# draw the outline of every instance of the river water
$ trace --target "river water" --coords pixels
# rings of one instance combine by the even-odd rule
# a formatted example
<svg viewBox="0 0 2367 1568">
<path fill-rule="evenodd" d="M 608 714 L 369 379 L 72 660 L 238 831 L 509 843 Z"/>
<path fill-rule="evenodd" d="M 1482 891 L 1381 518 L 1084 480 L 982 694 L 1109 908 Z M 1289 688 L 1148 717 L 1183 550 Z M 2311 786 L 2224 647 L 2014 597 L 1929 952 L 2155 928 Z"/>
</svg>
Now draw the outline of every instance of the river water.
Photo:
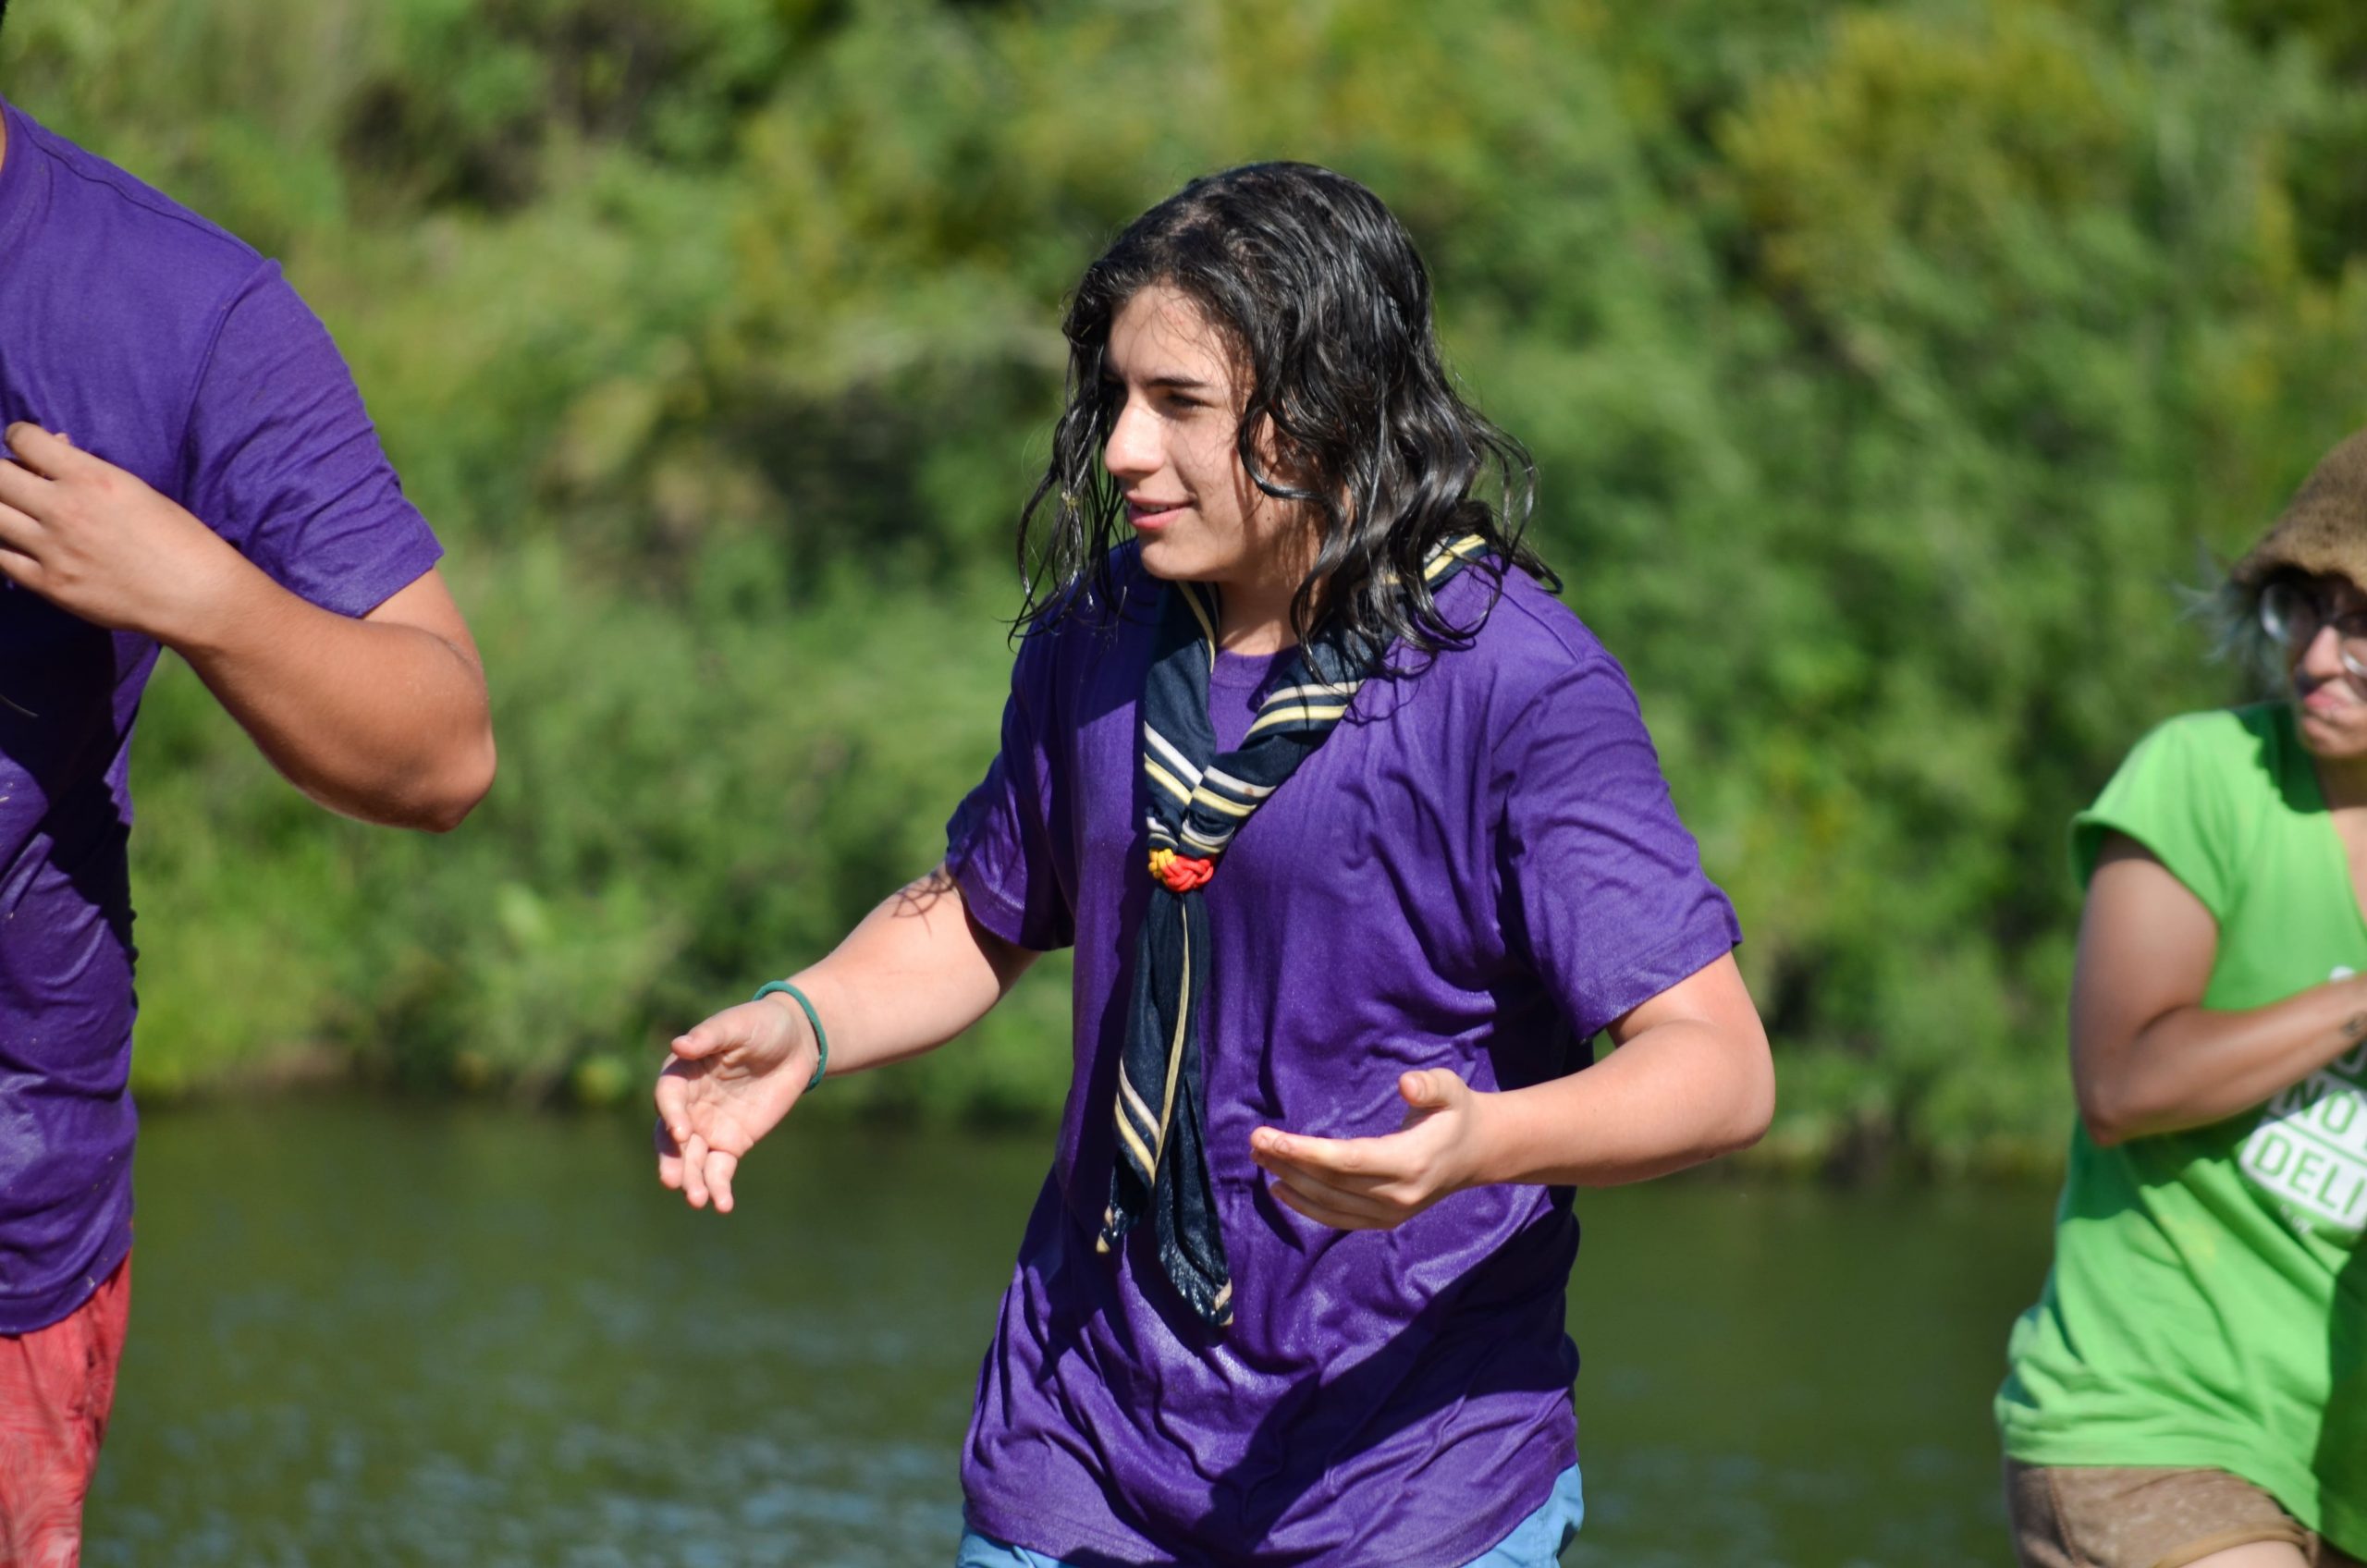
<svg viewBox="0 0 2367 1568">
<path fill-rule="evenodd" d="M 644 1131 L 630 1121 L 382 1102 L 300 1100 L 158 1114 L 142 1131 L 132 1336 L 88 1527 L 90 1565 L 385 1565 L 942 1568 L 960 1529 L 955 1457 L 986 1334 L 1047 1157 L 1047 1141 L 815 1125 L 762 1150 L 742 1170 L 736 1215 L 692 1214 L 653 1182 Z M 1564 1562 L 1597 1568 L 2005 1564 L 1989 1406 L 2010 1319 L 2032 1297 L 2045 1264 L 2052 1194 L 2035 1187 L 1865 1193 L 1683 1179 L 1578 1197 L 1585 1234 L 1571 1305 L 1588 1523 Z"/>
</svg>

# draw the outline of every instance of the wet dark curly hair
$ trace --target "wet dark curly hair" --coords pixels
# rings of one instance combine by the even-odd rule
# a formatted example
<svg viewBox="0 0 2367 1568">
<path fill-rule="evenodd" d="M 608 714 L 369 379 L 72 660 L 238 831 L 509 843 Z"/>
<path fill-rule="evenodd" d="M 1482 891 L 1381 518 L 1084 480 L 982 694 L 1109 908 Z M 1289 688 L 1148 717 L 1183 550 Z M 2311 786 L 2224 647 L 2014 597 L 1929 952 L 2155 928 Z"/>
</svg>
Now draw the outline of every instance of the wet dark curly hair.
<svg viewBox="0 0 2367 1568">
<path fill-rule="evenodd" d="M 1022 513 L 1018 550 L 1026 588 L 1022 624 L 1046 626 L 1084 599 L 1117 604 L 1111 551 L 1128 538 L 1122 492 L 1100 460 L 1118 407 L 1102 381 L 1112 320 L 1142 288 L 1166 284 L 1190 299 L 1222 336 L 1248 386 L 1236 447 L 1246 473 L 1266 496 L 1312 507 L 1319 525 L 1320 551 L 1292 602 L 1294 631 L 1306 638 L 1321 618 L 1383 646 L 1395 640 L 1425 654 L 1465 641 L 1475 628 L 1448 623 L 1422 584 L 1421 561 L 1440 541 L 1477 533 L 1490 539 L 1500 571 L 1516 567 L 1558 590 L 1559 582 L 1522 541 L 1534 501 L 1535 466 L 1522 445 L 1480 416 L 1459 395 L 1437 350 L 1428 274 L 1406 231 L 1376 196 L 1353 179 L 1312 165 L 1282 162 L 1245 165 L 1196 179 L 1136 219 L 1084 274 L 1062 325 L 1070 348 L 1067 396 L 1046 472 Z M 1269 465 L 1256 448 L 1255 434 L 1269 420 L 1276 460 Z"/>
</svg>

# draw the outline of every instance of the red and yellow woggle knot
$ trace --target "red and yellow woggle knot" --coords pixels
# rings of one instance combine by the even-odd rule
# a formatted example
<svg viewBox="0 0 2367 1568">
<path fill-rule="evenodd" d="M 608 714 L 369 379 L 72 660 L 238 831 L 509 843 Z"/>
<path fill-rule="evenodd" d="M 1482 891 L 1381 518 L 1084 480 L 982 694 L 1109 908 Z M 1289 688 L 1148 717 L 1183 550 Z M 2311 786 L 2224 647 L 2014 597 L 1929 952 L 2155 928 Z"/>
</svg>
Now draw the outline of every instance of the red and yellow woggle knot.
<svg viewBox="0 0 2367 1568">
<path fill-rule="evenodd" d="M 1149 869 L 1152 876 L 1172 892 L 1180 895 L 1206 885 L 1212 877 L 1215 867 L 1214 860 L 1184 855 L 1171 848 L 1154 848 L 1149 853 Z"/>
</svg>

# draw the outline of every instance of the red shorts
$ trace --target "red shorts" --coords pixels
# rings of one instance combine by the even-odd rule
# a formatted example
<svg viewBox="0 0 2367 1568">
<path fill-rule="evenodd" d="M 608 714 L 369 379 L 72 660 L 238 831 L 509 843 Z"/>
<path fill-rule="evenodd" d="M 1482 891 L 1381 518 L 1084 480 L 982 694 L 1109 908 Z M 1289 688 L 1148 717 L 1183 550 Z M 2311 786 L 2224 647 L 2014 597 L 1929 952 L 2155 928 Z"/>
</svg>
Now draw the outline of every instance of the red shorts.
<svg viewBox="0 0 2367 1568">
<path fill-rule="evenodd" d="M 80 1558 L 82 1502 L 92 1477 L 114 1393 L 128 1317 L 130 1268 L 128 1256 L 84 1304 L 59 1322 L 22 1335 L 0 1335 L 0 1564 L 7 1568 L 74 1568 Z"/>
</svg>

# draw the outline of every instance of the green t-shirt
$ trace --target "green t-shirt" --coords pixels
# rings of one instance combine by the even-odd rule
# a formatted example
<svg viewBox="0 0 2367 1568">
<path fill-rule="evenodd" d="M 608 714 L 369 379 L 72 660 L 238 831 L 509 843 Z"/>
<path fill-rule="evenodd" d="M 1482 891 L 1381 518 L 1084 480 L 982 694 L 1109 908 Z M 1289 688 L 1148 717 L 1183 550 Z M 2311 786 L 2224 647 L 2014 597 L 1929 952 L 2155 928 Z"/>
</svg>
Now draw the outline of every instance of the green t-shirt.
<svg viewBox="0 0 2367 1568">
<path fill-rule="evenodd" d="M 2367 1554 L 2367 1045 L 2255 1109 L 2210 1126 L 2102 1147 L 2075 1129 L 2052 1269 L 2039 1302 L 2017 1322 L 1996 1413 L 2007 1453 L 2023 1464 L 2205 1466 L 2234 1472 L 2268 1490 L 2293 1514 L 2353 1555 Z M 2219 928 L 2215 960 L 2202 1006 L 2243 1011 L 2367 967 L 2367 928 L 2310 760 L 2282 704 L 2177 717 L 2144 739 L 2074 830 L 2074 864 L 2084 887 L 2107 831 L 2125 833 L 2154 854 L 2210 911 Z"/>
</svg>

